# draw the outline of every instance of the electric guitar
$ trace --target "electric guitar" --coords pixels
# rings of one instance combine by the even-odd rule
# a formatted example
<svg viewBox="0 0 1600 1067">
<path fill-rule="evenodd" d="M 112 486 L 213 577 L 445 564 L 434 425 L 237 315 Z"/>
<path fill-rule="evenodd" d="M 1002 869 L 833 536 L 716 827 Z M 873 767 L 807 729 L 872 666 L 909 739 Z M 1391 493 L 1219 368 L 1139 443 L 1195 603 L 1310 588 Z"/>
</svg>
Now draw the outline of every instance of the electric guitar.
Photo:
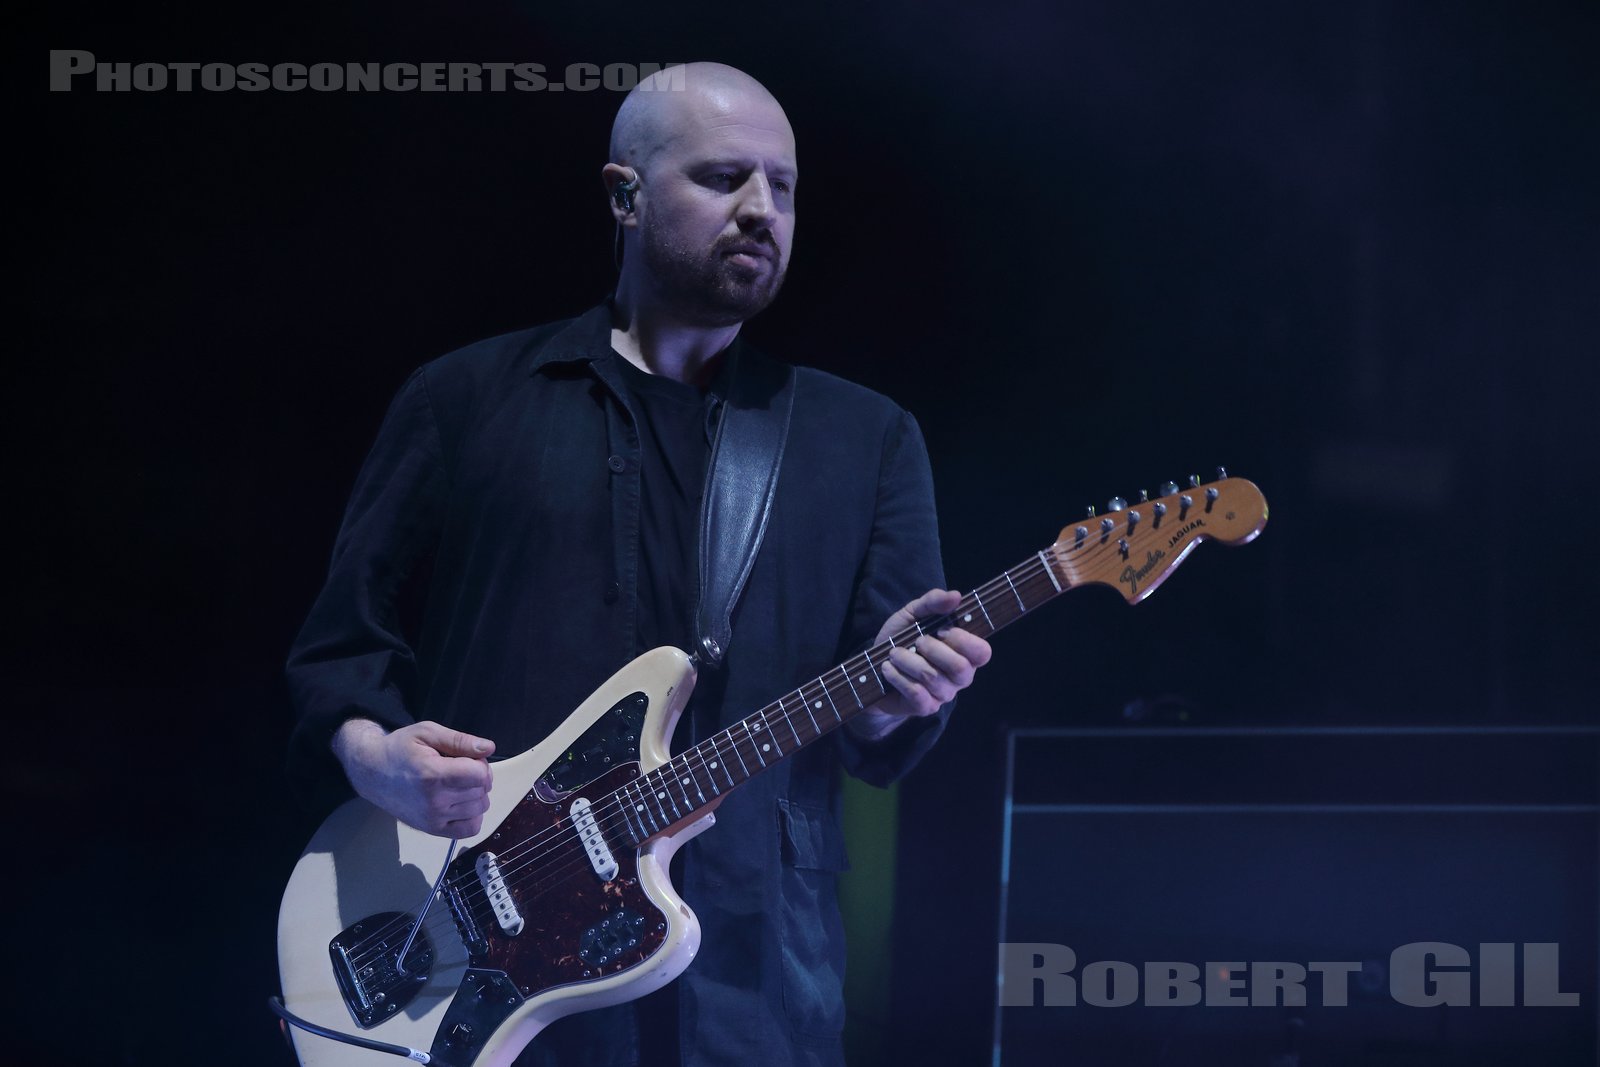
<svg viewBox="0 0 1600 1067">
<path fill-rule="evenodd" d="M 1113 500 L 1109 512 L 1063 528 L 1056 542 L 969 593 L 952 614 L 915 623 L 674 757 L 666 746 L 697 677 L 692 661 L 676 648 L 656 648 L 621 668 L 538 746 L 494 765 L 495 785 L 479 836 L 464 840 L 434 881 L 445 841 L 405 825 L 363 800 L 350 800 L 325 821 L 299 860 L 282 899 L 278 932 L 283 1015 L 307 1032 L 291 1031 L 302 1067 L 366 1067 L 390 1062 L 385 1051 L 448 1067 L 504 1067 L 549 1023 L 565 1015 L 637 998 L 668 983 L 688 966 L 700 945 L 699 923 L 668 880 L 668 865 L 679 845 L 708 828 L 720 799 L 775 762 L 830 733 L 889 692 L 879 669 L 892 647 L 951 625 L 986 637 L 1069 589 L 1087 584 L 1109 584 L 1133 604 L 1148 596 L 1203 539 L 1238 545 L 1255 539 L 1267 520 L 1267 504 L 1255 484 L 1220 473 L 1215 483 L 1165 484 L 1157 499 Z"/>
</svg>

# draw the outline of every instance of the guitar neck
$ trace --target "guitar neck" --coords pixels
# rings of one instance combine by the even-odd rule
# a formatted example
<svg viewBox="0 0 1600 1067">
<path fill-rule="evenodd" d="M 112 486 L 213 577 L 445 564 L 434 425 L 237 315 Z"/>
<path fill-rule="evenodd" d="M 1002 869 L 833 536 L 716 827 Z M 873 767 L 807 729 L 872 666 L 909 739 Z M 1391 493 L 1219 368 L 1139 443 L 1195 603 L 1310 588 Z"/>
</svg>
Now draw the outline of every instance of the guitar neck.
<svg viewBox="0 0 1600 1067">
<path fill-rule="evenodd" d="M 952 613 L 913 624 L 683 752 L 624 787 L 618 795 L 635 847 L 669 828 L 685 822 L 768 767 L 834 731 L 894 691 L 881 671 L 893 648 L 910 646 L 921 635 L 956 627 L 985 638 L 1053 599 L 1074 584 L 1052 545 L 967 594 Z"/>
<path fill-rule="evenodd" d="M 924 634 L 956 627 L 986 638 L 1073 587 L 1098 583 L 1115 589 L 1131 604 L 1147 598 L 1202 540 L 1215 540 L 1232 545 L 1247 543 L 1259 535 L 1267 520 L 1267 504 L 1255 484 L 1219 471 L 1218 481 L 1203 485 L 1194 477 L 1186 489 L 1167 482 L 1161 496 L 1131 505 L 1114 499 L 1111 514 L 1063 528 L 1056 542 L 969 593 L 951 614 L 917 622 L 682 753 L 618 791 L 617 800 L 635 846 L 685 822 L 769 766 L 840 727 L 890 693 L 881 671 L 893 648 L 907 646 Z"/>
</svg>

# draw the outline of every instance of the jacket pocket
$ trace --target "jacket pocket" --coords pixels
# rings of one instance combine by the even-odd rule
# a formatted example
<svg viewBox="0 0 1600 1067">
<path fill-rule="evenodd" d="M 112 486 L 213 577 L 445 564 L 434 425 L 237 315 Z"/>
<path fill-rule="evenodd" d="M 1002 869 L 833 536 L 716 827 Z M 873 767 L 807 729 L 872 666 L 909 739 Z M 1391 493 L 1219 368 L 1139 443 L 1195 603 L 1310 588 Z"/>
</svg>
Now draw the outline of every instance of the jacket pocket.
<svg viewBox="0 0 1600 1067">
<path fill-rule="evenodd" d="M 837 875 L 849 867 L 841 835 L 823 809 L 779 798 L 777 804 L 782 862 L 780 881 L 782 991 L 785 1013 L 797 1038 L 836 1043 L 844 1025 L 844 930 L 837 903 Z"/>
</svg>

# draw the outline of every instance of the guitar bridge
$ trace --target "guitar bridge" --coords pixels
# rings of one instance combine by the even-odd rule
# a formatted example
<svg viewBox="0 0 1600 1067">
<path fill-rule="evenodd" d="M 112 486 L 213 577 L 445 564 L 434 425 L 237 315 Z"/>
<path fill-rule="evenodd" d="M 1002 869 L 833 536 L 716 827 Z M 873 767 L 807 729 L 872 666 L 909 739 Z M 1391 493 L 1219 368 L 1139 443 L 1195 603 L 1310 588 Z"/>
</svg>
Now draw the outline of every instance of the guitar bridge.
<svg viewBox="0 0 1600 1067">
<path fill-rule="evenodd" d="M 396 964 L 417 917 L 397 912 L 382 912 L 368 917 L 343 931 L 329 942 L 329 954 L 336 981 L 348 1009 L 359 1027 L 369 1030 L 405 1007 L 428 981 L 435 957 L 426 929 L 419 930 L 406 955 L 402 969 Z"/>
<path fill-rule="evenodd" d="M 442 889 L 444 900 L 453 917 L 462 943 L 473 960 L 477 961 L 487 956 L 490 947 L 484 930 L 477 920 L 462 892 L 456 883 L 456 875 L 445 879 Z M 474 869 L 470 877 L 477 876 Z"/>
</svg>

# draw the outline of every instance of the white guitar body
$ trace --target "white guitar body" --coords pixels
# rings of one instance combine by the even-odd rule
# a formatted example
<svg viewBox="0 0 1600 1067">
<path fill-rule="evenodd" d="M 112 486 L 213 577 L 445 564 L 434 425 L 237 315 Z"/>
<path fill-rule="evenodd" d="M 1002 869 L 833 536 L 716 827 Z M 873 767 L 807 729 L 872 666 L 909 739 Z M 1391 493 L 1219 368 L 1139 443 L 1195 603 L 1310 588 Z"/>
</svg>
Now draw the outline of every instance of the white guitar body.
<svg viewBox="0 0 1600 1067">
<path fill-rule="evenodd" d="M 530 847 L 530 834 L 499 842 L 532 813 L 535 843 L 570 829 L 572 801 L 586 795 L 589 772 L 605 769 L 603 793 L 668 761 L 668 741 L 696 680 L 693 664 L 677 649 L 658 648 L 629 663 L 596 691 L 540 745 L 495 765 L 491 801 L 480 836 L 463 841 L 452 867 L 457 909 L 442 891 L 430 908 L 420 937 L 396 968 L 405 939 L 431 891 L 446 854 L 447 841 L 406 826 L 361 799 L 349 801 L 327 819 L 299 859 L 282 900 L 277 933 L 284 1004 L 293 1014 L 337 1031 L 429 1051 L 433 1062 L 451 1067 L 503 1067 L 546 1026 L 565 1015 L 637 998 L 670 982 L 690 964 L 700 945 L 699 923 L 669 882 L 668 865 L 678 846 L 713 823 L 706 809 L 626 854 L 608 879 L 583 854 Z M 396 1063 L 396 1057 L 290 1028 L 303 1067 L 374 1067 Z M 480 857 L 499 848 L 505 883 L 512 883 L 510 912 L 501 913 Z M 474 909 L 482 938 L 470 940 L 459 916 Z M 616 747 L 631 737 L 638 756 L 631 771 Z M 630 927 L 619 940 L 610 924 Z"/>
</svg>

